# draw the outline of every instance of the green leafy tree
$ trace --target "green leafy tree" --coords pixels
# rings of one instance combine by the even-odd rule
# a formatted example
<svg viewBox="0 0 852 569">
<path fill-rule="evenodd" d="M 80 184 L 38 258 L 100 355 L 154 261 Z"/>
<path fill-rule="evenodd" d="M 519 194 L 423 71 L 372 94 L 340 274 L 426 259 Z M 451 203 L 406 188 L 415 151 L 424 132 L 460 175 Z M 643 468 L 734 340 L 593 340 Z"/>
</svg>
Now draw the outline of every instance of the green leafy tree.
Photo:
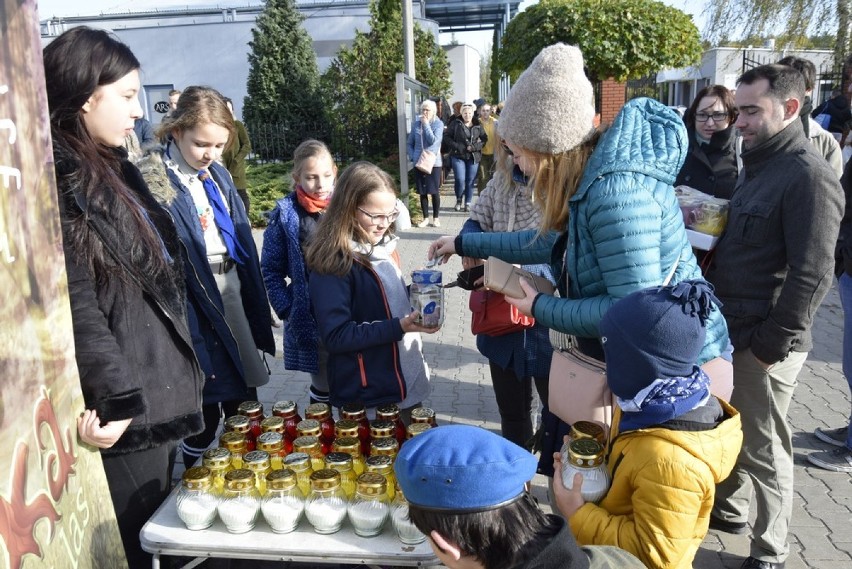
<svg viewBox="0 0 852 569">
<path fill-rule="evenodd" d="M 361 147 L 362 157 L 374 157 L 394 152 L 397 142 L 396 101 L 395 79 L 397 73 L 404 71 L 403 37 L 401 3 L 393 0 L 380 0 L 370 4 L 369 32 L 357 32 L 351 48 L 342 48 L 322 78 L 323 91 L 330 104 L 330 122 L 351 141 Z M 444 95 L 450 88 L 448 60 L 432 34 L 415 25 L 414 33 L 415 63 L 417 80 L 427 85 L 432 96 Z"/>
<path fill-rule="evenodd" d="M 576 45 L 582 50 L 589 75 L 596 79 L 614 78 L 619 81 L 646 76 L 663 68 L 688 66 L 698 62 L 702 52 L 700 35 L 690 16 L 681 11 L 654 0 L 542 0 L 540 3 L 519 14 L 507 26 L 498 58 L 500 69 L 515 79 L 543 48 L 558 42 Z"/>
<path fill-rule="evenodd" d="M 286 143 L 277 147 L 284 149 L 284 155 L 271 158 L 287 158 L 303 137 L 298 134 L 308 132 L 324 121 L 323 111 L 324 107 L 320 99 L 319 76 L 312 40 L 302 25 L 303 17 L 298 10 L 294 0 L 267 0 L 265 9 L 258 17 L 252 33 L 251 50 L 248 56 L 250 67 L 247 83 L 247 95 L 244 103 L 243 116 L 252 134 L 257 135 L 274 124 L 276 128 L 258 139 L 269 140 L 271 136 L 283 139 Z M 264 154 L 264 147 L 257 147 L 255 151 Z"/>
</svg>

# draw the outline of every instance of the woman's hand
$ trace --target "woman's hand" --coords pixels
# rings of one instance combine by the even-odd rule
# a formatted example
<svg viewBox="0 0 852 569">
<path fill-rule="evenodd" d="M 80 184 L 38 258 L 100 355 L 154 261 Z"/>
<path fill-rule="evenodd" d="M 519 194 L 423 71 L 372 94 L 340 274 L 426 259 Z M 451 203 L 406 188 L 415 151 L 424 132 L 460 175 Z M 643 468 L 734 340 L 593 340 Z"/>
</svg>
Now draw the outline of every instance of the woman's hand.
<svg viewBox="0 0 852 569">
<path fill-rule="evenodd" d="M 440 328 L 440 326 L 434 327 L 427 327 L 417 322 L 417 320 L 420 316 L 420 312 L 414 311 L 405 317 L 400 319 L 400 324 L 404 333 L 414 332 L 433 333 L 437 332 Z"/>
<path fill-rule="evenodd" d="M 104 449 L 111 448 L 119 439 L 130 425 L 132 419 L 128 419 L 116 421 L 112 421 L 102 425 L 96 411 L 87 409 L 81 416 L 77 418 L 78 433 L 82 441 L 95 447 Z"/>
<path fill-rule="evenodd" d="M 525 294 L 525 298 L 518 299 L 507 296 L 505 296 L 506 301 L 517 308 L 522 313 L 527 316 L 531 317 L 533 316 L 532 311 L 534 301 L 538 291 L 528 283 L 528 282 L 524 277 L 520 277 L 519 282 Z"/>
<path fill-rule="evenodd" d="M 561 453 L 555 452 L 553 456 L 553 466 L 554 470 L 553 483 L 553 489 L 557 508 L 562 515 L 567 519 L 586 503 L 581 494 L 581 490 L 583 482 L 583 476 L 579 473 L 575 474 L 571 490 L 566 489 L 562 481 L 562 472 Z"/>
<path fill-rule="evenodd" d="M 431 260 L 437 257 L 443 257 L 438 260 L 438 264 L 445 264 L 453 254 L 456 254 L 455 245 L 455 236 L 442 236 L 432 243 L 429 247 L 427 254 L 427 258 Z"/>
</svg>

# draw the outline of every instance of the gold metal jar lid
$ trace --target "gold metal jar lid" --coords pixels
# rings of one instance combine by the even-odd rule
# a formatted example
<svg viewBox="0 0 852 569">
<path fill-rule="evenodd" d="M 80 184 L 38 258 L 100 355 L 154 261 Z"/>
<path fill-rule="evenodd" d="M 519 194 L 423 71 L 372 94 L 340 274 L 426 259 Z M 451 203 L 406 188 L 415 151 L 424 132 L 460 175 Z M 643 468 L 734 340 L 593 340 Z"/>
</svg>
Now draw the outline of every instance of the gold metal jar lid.
<svg viewBox="0 0 852 569">
<path fill-rule="evenodd" d="M 298 413 L 298 408 L 296 402 L 289 400 L 283 400 L 275 403 L 272 408 L 272 412 L 274 416 L 278 416 L 286 419 Z"/>
<path fill-rule="evenodd" d="M 184 487 L 190 490 L 204 490 L 209 488 L 212 485 L 211 472 L 210 468 L 203 467 L 193 467 L 186 470 L 182 476 L 182 483 Z"/>
<path fill-rule="evenodd" d="M 411 410 L 411 419 L 412 423 L 434 423 L 435 421 L 436 414 L 434 410 L 430 408 L 426 407 L 418 407 Z"/>
<path fill-rule="evenodd" d="M 303 452 L 293 452 L 285 457 L 283 460 L 283 464 L 295 471 L 300 472 L 310 468 L 311 465 L 310 460 L 310 455 Z"/>
<path fill-rule="evenodd" d="M 382 456 L 380 455 L 396 456 L 399 450 L 399 442 L 394 438 L 386 437 L 388 438 L 373 439 L 370 446 L 371 452 L 371 456 L 373 455 Z"/>
<path fill-rule="evenodd" d="M 231 454 L 228 449 L 221 447 L 215 447 L 206 450 L 203 454 L 202 459 L 202 465 L 212 470 L 220 470 L 226 468 L 230 465 L 231 458 Z"/>
<path fill-rule="evenodd" d="M 308 406 L 305 411 L 305 415 L 306 419 L 314 419 L 318 421 L 322 421 L 331 417 L 331 411 L 329 406 L 325 403 L 315 403 Z"/>
<path fill-rule="evenodd" d="M 270 471 L 266 476 L 267 486 L 268 490 L 287 490 L 293 487 L 297 484 L 297 477 L 296 472 L 288 468 Z"/>
<path fill-rule="evenodd" d="M 381 420 L 376 420 L 371 423 L 370 426 L 371 437 L 375 439 L 390 437 L 394 436 L 396 426 L 393 422 Z"/>
<path fill-rule="evenodd" d="M 340 474 L 338 471 L 331 469 L 322 469 L 312 473 L 310 477 L 311 485 L 312 489 L 319 490 L 330 490 L 339 487 L 341 480 Z"/>
<path fill-rule="evenodd" d="M 570 435 L 571 439 L 591 438 L 603 445 L 605 444 L 605 433 L 603 427 L 596 423 L 589 421 L 578 421 L 572 424 Z"/>
<path fill-rule="evenodd" d="M 251 470 L 245 469 L 236 469 L 225 474 L 225 484 L 227 489 L 233 491 L 247 491 L 254 487 L 254 474 Z"/>
<path fill-rule="evenodd" d="M 432 428 L 432 424 L 425 422 L 419 423 L 412 423 L 408 425 L 407 430 L 407 438 L 411 438 L 428 430 Z"/>
<path fill-rule="evenodd" d="M 348 453 L 342 452 L 330 452 L 325 457 L 325 467 L 337 470 L 341 472 L 345 472 L 351 470 L 353 466 L 352 456 Z"/>
<path fill-rule="evenodd" d="M 385 477 L 381 474 L 374 472 L 365 472 L 358 476 L 356 483 L 356 493 L 369 496 L 381 495 L 387 493 L 387 482 Z"/>
<path fill-rule="evenodd" d="M 285 427 L 285 421 L 283 417 L 273 415 L 264 419 L 261 423 L 261 429 L 264 433 L 271 432 L 284 433 Z"/>
<path fill-rule="evenodd" d="M 270 454 L 264 450 L 255 450 L 245 454 L 243 458 L 246 468 L 254 471 L 257 470 L 265 470 L 270 468 Z"/>
<path fill-rule="evenodd" d="M 337 438 L 352 437 L 358 437 L 359 422 L 349 419 L 340 419 L 335 424 L 335 435 Z"/>
<path fill-rule="evenodd" d="M 260 418 L 263 414 L 263 407 L 261 403 L 257 401 L 245 401 L 240 403 L 237 409 L 237 414 L 244 415 L 252 419 Z"/>
<path fill-rule="evenodd" d="M 293 447 L 296 452 L 304 452 L 310 455 L 316 452 L 320 452 L 321 447 L 318 437 L 314 436 L 300 436 L 293 440 Z"/>
<path fill-rule="evenodd" d="M 219 441 L 220 445 L 233 454 L 244 454 L 246 447 L 246 440 L 244 435 L 238 432 L 229 431 L 231 432 L 226 432 L 221 435 Z"/>
<path fill-rule="evenodd" d="M 366 411 L 365 406 L 361 403 L 346 403 L 341 407 L 340 412 L 343 419 L 359 420 L 366 416 Z"/>
<path fill-rule="evenodd" d="M 598 466 L 603 463 L 604 457 L 604 447 L 594 439 L 586 438 L 581 438 L 571 442 L 568 448 L 569 459 L 572 464 L 582 467 L 593 467 Z"/>
<path fill-rule="evenodd" d="M 224 422 L 224 430 L 227 432 L 237 432 L 245 434 L 250 430 L 250 419 L 244 415 L 232 415 L 234 416 L 227 417 Z"/>
<path fill-rule="evenodd" d="M 332 450 L 335 452 L 346 452 L 354 457 L 355 453 L 360 457 L 360 440 L 355 437 L 342 437 L 340 438 L 336 438 L 332 444 Z"/>
<path fill-rule="evenodd" d="M 379 455 L 377 456 L 370 456 L 365 461 L 365 469 L 369 472 L 376 472 L 385 475 L 389 472 L 393 473 L 393 457 L 386 455 Z"/>
<path fill-rule="evenodd" d="M 314 419 L 305 419 L 296 424 L 296 429 L 300 437 L 303 436 L 319 436 L 321 432 L 320 422 Z"/>
<path fill-rule="evenodd" d="M 376 408 L 376 414 L 377 420 L 385 420 L 394 421 L 399 418 L 400 413 L 400 409 L 398 405 L 394 404 L 386 404 L 388 405 L 383 405 Z"/>
<path fill-rule="evenodd" d="M 283 447 L 283 436 L 281 433 L 273 431 L 269 431 L 263 433 L 257 437 L 256 443 L 257 449 L 271 453 L 279 453 Z"/>
</svg>

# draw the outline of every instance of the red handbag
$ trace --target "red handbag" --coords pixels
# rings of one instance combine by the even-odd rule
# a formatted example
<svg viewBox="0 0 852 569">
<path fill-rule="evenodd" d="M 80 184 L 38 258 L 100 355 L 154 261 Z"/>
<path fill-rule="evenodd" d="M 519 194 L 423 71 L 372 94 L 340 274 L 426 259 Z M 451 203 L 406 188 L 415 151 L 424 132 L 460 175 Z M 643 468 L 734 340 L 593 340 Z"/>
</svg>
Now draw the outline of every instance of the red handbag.
<svg viewBox="0 0 852 569">
<path fill-rule="evenodd" d="M 469 302 L 469 307 L 472 313 L 471 330 L 473 334 L 483 334 L 491 336 L 500 336 L 524 330 L 532 327 L 535 323 L 535 319 L 520 313 L 516 307 L 506 302 L 504 295 L 496 292 L 483 289 L 471 291 Z"/>
</svg>

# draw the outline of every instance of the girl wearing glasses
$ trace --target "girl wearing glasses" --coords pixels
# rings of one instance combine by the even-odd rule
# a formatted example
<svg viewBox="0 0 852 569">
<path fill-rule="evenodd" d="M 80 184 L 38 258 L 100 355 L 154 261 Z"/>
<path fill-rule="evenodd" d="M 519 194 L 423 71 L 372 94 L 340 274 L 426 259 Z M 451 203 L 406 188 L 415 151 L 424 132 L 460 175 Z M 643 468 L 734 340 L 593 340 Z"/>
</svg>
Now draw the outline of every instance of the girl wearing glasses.
<svg viewBox="0 0 852 569">
<path fill-rule="evenodd" d="M 704 88 L 700 91 L 684 116 L 689 138 L 689 147 L 685 162 L 676 179 L 675 186 L 685 185 L 719 198 L 730 199 L 738 176 L 738 168 L 736 147 L 737 141 L 734 125 L 737 115 L 734 99 L 732 92 L 722 85 L 713 85 Z"/>
<path fill-rule="evenodd" d="M 394 223 L 399 215 L 395 190 L 390 176 L 375 165 L 358 161 L 344 170 L 338 180 L 334 194 L 316 232 L 324 238 L 312 240 L 307 247 L 306 260 L 310 273 L 309 288 L 320 339 L 329 352 L 328 367 L 329 400 L 336 408 L 351 402 L 362 402 L 368 409 L 393 402 L 399 405 L 406 423 L 411 410 L 429 395 L 429 370 L 423 358 L 420 332 L 434 333 L 437 328 L 425 328 L 417 323 L 418 314 L 412 312 L 397 250 L 398 238 L 393 233 Z"/>
</svg>

